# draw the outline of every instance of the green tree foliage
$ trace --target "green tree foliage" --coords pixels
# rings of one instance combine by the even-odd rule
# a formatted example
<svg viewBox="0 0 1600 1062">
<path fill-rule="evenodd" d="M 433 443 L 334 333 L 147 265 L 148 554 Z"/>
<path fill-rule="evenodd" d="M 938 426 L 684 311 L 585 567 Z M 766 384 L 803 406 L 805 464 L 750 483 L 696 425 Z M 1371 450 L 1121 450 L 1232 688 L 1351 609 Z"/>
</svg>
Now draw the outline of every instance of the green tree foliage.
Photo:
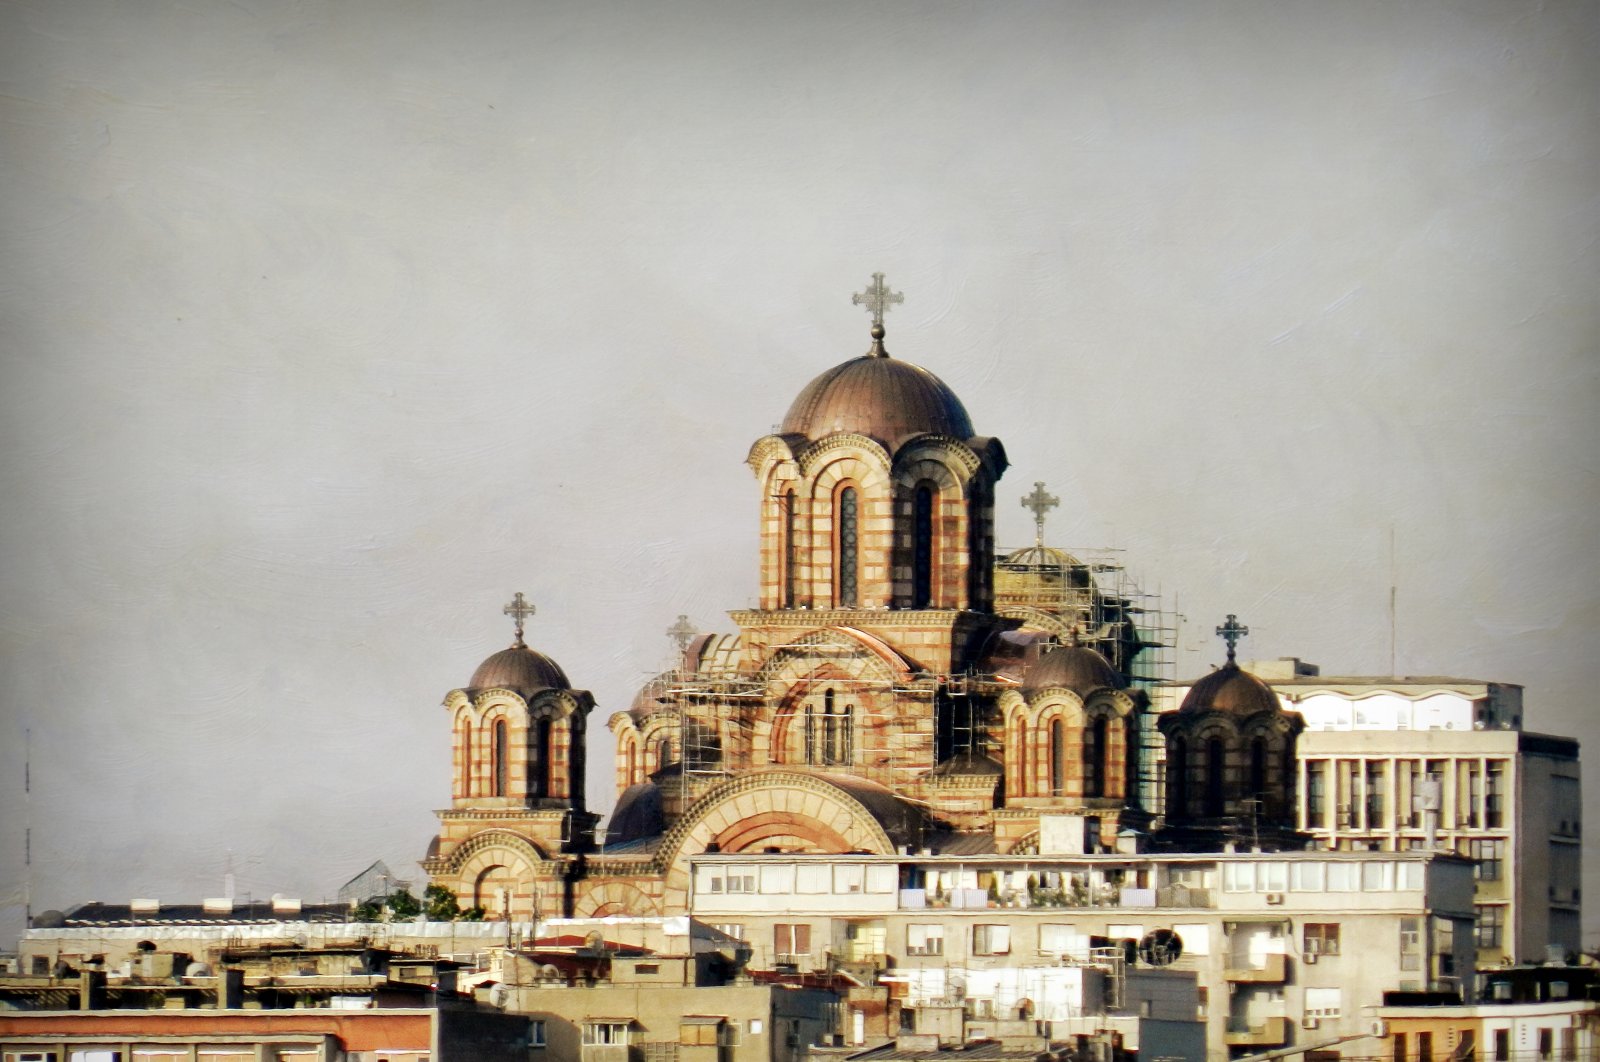
<svg viewBox="0 0 1600 1062">
<path fill-rule="evenodd" d="M 422 913 L 424 907 L 407 889 L 389 893 L 385 905 L 389 912 L 389 921 L 410 921 Z"/>
</svg>

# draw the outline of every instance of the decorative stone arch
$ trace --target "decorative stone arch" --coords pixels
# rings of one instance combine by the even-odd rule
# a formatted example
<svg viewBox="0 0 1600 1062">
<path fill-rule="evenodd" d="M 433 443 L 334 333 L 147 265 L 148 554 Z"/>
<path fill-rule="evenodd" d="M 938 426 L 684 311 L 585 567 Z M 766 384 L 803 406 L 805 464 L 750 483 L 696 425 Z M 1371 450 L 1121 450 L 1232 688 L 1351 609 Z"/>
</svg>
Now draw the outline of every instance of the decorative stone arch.
<svg viewBox="0 0 1600 1062">
<path fill-rule="evenodd" d="M 983 465 L 982 458 L 965 441 L 952 436 L 936 434 L 923 434 L 912 437 L 902 444 L 893 456 L 892 466 L 897 470 L 925 461 L 937 463 L 949 469 L 957 481 L 964 484 L 980 471 Z"/>
<path fill-rule="evenodd" d="M 747 455 L 746 462 L 759 479 L 765 481 L 771 474 L 773 466 L 796 462 L 796 452 L 788 437 L 775 434 L 769 434 L 758 439 L 753 443 Z M 794 436 L 798 440 L 804 437 Z"/>
<path fill-rule="evenodd" d="M 598 918 L 616 915 L 639 916 L 651 916 L 661 913 L 657 901 L 630 883 L 614 881 L 602 881 L 586 889 L 574 902 L 574 918 Z"/>
<path fill-rule="evenodd" d="M 689 857 L 706 852 L 715 844 L 722 853 L 755 850 L 785 841 L 795 842 L 812 851 L 835 854 L 858 851 L 887 855 L 895 852 L 895 842 L 869 809 L 844 789 L 814 775 L 790 771 L 772 771 L 730 780 L 710 791 L 664 836 L 657 860 L 665 875 L 664 910 L 685 909 L 689 885 Z"/>
<path fill-rule="evenodd" d="M 845 690 L 845 695 L 853 698 L 860 685 L 834 662 L 824 662 L 807 674 L 787 683 L 783 697 L 768 722 L 757 722 L 757 731 L 765 730 L 765 742 L 771 763 L 789 765 L 808 765 L 819 761 L 807 758 L 807 737 L 803 729 L 807 724 L 805 709 L 814 706 L 812 699 L 823 689 Z"/>
<path fill-rule="evenodd" d="M 810 481 L 820 478 L 821 471 L 828 465 L 843 459 L 855 460 L 865 468 L 874 469 L 887 482 L 885 474 L 893 462 L 887 450 L 875 440 L 865 435 L 841 432 L 829 435 L 802 448 L 795 456 L 802 477 Z"/>
<path fill-rule="evenodd" d="M 488 888 L 510 887 L 511 915 L 524 918 L 532 914 L 534 877 L 539 865 L 546 861 L 546 855 L 533 841 L 511 831 L 495 829 L 477 833 L 453 849 L 441 868 L 433 874 L 433 883 L 448 887 L 461 899 L 463 906 L 483 905 L 489 915 L 498 915 L 497 896 L 484 892 Z"/>
<path fill-rule="evenodd" d="M 788 742 L 789 753 L 784 755 L 786 728 L 793 725 L 800 702 L 831 682 L 837 685 L 855 708 L 853 749 L 856 762 L 883 749 L 888 737 L 865 725 L 869 716 L 880 715 L 895 685 L 909 680 L 913 672 L 902 656 L 881 640 L 852 627 L 836 626 L 811 631 L 771 652 L 753 677 L 767 686 L 773 696 L 781 698 L 778 712 L 758 718 L 748 734 L 750 754 L 757 763 L 803 761 L 803 755 L 793 755 L 794 742 Z"/>
</svg>

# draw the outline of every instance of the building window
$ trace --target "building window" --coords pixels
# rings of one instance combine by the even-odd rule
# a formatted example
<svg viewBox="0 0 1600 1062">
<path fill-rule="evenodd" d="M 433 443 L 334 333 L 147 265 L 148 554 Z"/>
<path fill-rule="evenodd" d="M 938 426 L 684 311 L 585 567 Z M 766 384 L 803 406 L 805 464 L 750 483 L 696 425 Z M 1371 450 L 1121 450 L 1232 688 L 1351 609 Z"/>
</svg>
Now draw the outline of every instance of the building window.
<svg viewBox="0 0 1600 1062">
<path fill-rule="evenodd" d="M 925 483 L 917 486 L 913 500 L 913 529 L 911 608 L 928 608 L 932 600 L 932 589 L 934 560 L 933 523 L 934 493 L 931 486 Z"/>
<path fill-rule="evenodd" d="M 1063 795 L 1065 790 L 1066 760 L 1066 729 L 1064 720 L 1058 717 L 1051 722 L 1049 731 L 1051 760 L 1051 794 L 1057 796 Z"/>
<path fill-rule="evenodd" d="M 810 953 L 810 932 L 811 928 L 809 924 L 774 924 L 774 950 L 777 962 L 792 963 L 797 959 Z"/>
<path fill-rule="evenodd" d="M 1498 839 L 1492 840 L 1474 840 L 1470 842 L 1470 856 L 1476 863 L 1474 874 L 1478 881 L 1498 881 L 1502 879 L 1505 841 Z"/>
<path fill-rule="evenodd" d="M 1250 750 L 1250 777 L 1249 792 L 1251 797 L 1259 801 L 1265 801 L 1268 789 L 1267 766 L 1267 743 L 1265 737 L 1257 736 L 1252 740 Z"/>
<path fill-rule="evenodd" d="M 1504 824 L 1504 798 L 1505 792 L 1504 765 L 1499 763 L 1491 763 L 1488 767 L 1486 782 L 1485 809 L 1485 826 L 1489 829 L 1502 829 Z"/>
<path fill-rule="evenodd" d="M 550 718 L 540 719 L 536 726 L 532 776 L 532 795 L 540 798 L 554 795 L 553 778 L 553 735 L 554 723 Z"/>
<path fill-rule="evenodd" d="M 625 1021 L 590 1021 L 583 1024 L 583 1046 L 626 1046 L 629 1042 L 629 1023 Z"/>
<path fill-rule="evenodd" d="M 1416 1033 L 1417 1062 L 1434 1062 L 1433 1053 L 1432 1033 L 1427 1031 Z"/>
<path fill-rule="evenodd" d="M 937 924 L 912 924 L 907 926 L 907 935 L 906 950 L 908 955 L 935 956 L 943 955 L 944 949 L 944 926 Z"/>
<path fill-rule="evenodd" d="M 1085 957 L 1086 953 L 1084 946 L 1087 942 L 1078 933 L 1074 926 L 1066 924 L 1042 924 L 1039 930 L 1039 953 L 1047 955 Z"/>
<path fill-rule="evenodd" d="M 980 924 L 973 926 L 973 937 L 972 952 L 976 956 L 1006 955 L 1010 953 L 1010 927 L 1006 925 Z"/>
<path fill-rule="evenodd" d="M 1304 1013 L 1305 1017 L 1328 1018 L 1336 1018 L 1342 1016 L 1342 997 L 1340 988 L 1309 987 L 1304 990 Z"/>
<path fill-rule="evenodd" d="M 719 1017 L 684 1016 L 679 1025 L 679 1044 L 687 1046 L 720 1046 L 725 1036 L 723 1030 L 726 1025 L 726 1019 Z"/>
<path fill-rule="evenodd" d="M 1306 923 L 1303 928 L 1303 950 L 1305 954 L 1325 955 L 1338 955 L 1340 951 L 1340 923 Z"/>
<path fill-rule="evenodd" d="M 1538 1029 L 1538 1058 L 1542 1060 L 1550 1060 L 1553 1056 L 1553 1030 L 1548 1027 Z"/>
<path fill-rule="evenodd" d="M 1313 829 L 1323 829 L 1327 827 L 1327 767 L 1325 761 L 1307 763 L 1307 827 Z"/>
<path fill-rule="evenodd" d="M 492 779 L 492 795 L 498 797 L 506 795 L 509 754 L 507 738 L 507 727 L 504 720 L 497 720 L 492 727 L 492 758 L 493 762 Z"/>
<path fill-rule="evenodd" d="M 1109 726 L 1107 718 L 1100 717 L 1089 727 L 1083 752 L 1085 764 L 1085 796 L 1093 798 L 1104 797 L 1106 793 L 1107 762 Z"/>
<path fill-rule="evenodd" d="M 712 923 L 710 929 L 728 938 L 741 941 L 745 939 L 745 925 L 736 923 Z"/>
<path fill-rule="evenodd" d="M 1366 825 L 1368 829 L 1376 830 L 1385 828 L 1385 792 L 1387 785 L 1386 764 L 1370 761 L 1366 766 L 1364 785 L 1366 810 Z"/>
<path fill-rule="evenodd" d="M 1493 1057 L 1496 1062 L 1508 1062 L 1511 1058 L 1510 1029 L 1506 1028 L 1500 1028 L 1493 1031 L 1494 1040 Z"/>
<path fill-rule="evenodd" d="M 1182 736 L 1173 737 L 1169 754 L 1169 790 L 1166 808 L 1167 818 L 1176 821 L 1180 821 L 1188 816 L 1189 791 L 1188 744 Z"/>
<path fill-rule="evenodd" d="M 1224 742 L 1219 738 L 1212 738 L 1206 744 L 1206 767 L 1204 816 L 1213 818 L 1220 817 L 1225 813 L 1224 789 L 1226 766 Z"/>
<path fill-rule="evenodd" d="M 852 485 L 839 490 L 836 507 L 836 541 L 835 545 L 836 605 L 842 608 L 852 608 L 857 605 L 858 589 L 858 493 Z"/>
<path fill-rule="evenodd" d="M 1392 1062 L 1407 1062 L 1406 1041 L 1406 1035 L 1403 1033 L 1395 1033 L 1392 1038 L 1392 1053 L 1391 1058 Z"/>
<path fill-rule="evenodd" d="M 547 1046 L 546 1033 L 546 1024 L 544 1020 L 531 1020 L 529 1030 L 529 1047 L 534 1048 L 542 1048 Z"/>
<path fill-rule="evenodd" d="M 470 797 L 472 793 L 471 781 L 474 767 L 472 756 L 472 728 L 470 719 L 463 719 L 461 727 L 460 741 L 462 749 L 462 753 L 459 796 Z"/>
<path fill-rule="evenodd" d="M 835 691 L 830 687 L 824 692 L 819 735 L 817 731 L 818 719 L 814 708 L 808 704 L 805 711 L 805 747 L 807 763 L 829 765 L 848 765 L 853 759 L 853 705 L 836 706 Z"/>
<path fill-rule="evenodd" d="M 1400 922 L 1399 935 L 1400 969 L 1407 971 L 1420 970 L 1422 953 L 1420 923 L 1418 918 L 1402 918 Z"/>
<path fill-rule="evenodd" d="M 1502 946 L 1505 910 L 1503 906 L 1495 905 L 1480 905 L 1475 908 L 1476 916 L 1475 943 L 1479 949 L 1496 949 Z"/>
<path fill-rule="evenodd" d="M 795 535 L 796 529 L 796 492 L 791 489 L 785 492 L 782 501 L 782 522 L 783 526 L 781 550 L 782 558 L 782 608 L 793 609 L 795 605 L 795 596 L 797 557 L 798 552 Z"/>
</svg>

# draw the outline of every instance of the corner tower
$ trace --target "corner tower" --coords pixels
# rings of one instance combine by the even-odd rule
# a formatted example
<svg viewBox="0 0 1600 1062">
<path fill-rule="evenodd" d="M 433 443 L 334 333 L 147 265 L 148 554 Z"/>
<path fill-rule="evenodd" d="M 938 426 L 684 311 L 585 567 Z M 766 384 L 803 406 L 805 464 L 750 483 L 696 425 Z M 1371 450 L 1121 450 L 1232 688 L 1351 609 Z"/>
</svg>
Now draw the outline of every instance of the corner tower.
<svg viewBox="0 0 1600 1062">
<path fill-rule="evenodd" d="M 540 915 L 562 915 L 568 861 L 559 858 L 560 853 L 582 850 L 597 818 L 586 810 L 584 788 L 586 722 L 594 703 L 589 691 L 573 689 L 560 665 L 523 642 L 523 622 L 534 610 L 519 592 L 504 611 L 515 621 L 515 642 L 480 663 L 466 686 L 449 692 L 444 701 L 453 736 L 451 807 L 437 812 L 442 827 L 423 864 L 432 882 L 452 889 L 464 906 L 482 906 L 489 917 L 529 918 L 538 904 Z"/>
</svg>

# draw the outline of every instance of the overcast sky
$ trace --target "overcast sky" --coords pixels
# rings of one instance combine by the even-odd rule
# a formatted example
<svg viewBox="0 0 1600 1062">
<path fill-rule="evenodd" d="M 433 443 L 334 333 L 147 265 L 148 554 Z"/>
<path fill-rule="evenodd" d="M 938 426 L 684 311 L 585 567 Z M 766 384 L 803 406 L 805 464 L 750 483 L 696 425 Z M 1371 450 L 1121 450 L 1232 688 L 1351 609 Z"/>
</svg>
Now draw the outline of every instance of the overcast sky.
<svg viewBox="0 0 1600 1062">
<path fill-rule="evenodd" d="M 1301 656 L 1336 674 L 1389 672 L 1391 572 L 1395 573 L 1397 671 L 1525 684 L 1528 728 L 1579 737 L 1598 759 L 1600 313 L 1600 4 L 1571 4 L 301 3 L 34 2 L 0 4 L 0 624 L 0 943 L 21 928 L 23 827 L 32 820 L 34 910 L 147 895 L 174 902 L 219 894 L 230 858 L 241 895 L 323 898 L 376 857 L 414 876 L 449 790 L 445 695 L 511 637 L 500 607 L 519 589 L 538 606 L 527 636 L 595 696 L 590 784 L 602 809 L 612 801 L 608 716 L 669 659 L 675 616 L 718 631 L 755 595 L 757 484 L 742 459 L 813 375 L 866 349 L 868 319 L 849 299 L 879 269 L 906 298 L 888 317 L 888 349 L 939 374 L 1012 457 L 997 506 L 1005 544 L 1032 541 L 1020 497 L 1039 479 L 1062 499 L 1047 532 L 1053 545 L 1118 547 L 1130 571 L 1183 615 L 1177 672 L 1197 676 L 1222 657 L 1211 629 L 1230 611 L 1251 627 L 1241 657 Z M 31 729 L 33 788 L 23 800 L 23 736 Z"/>
</svg>

